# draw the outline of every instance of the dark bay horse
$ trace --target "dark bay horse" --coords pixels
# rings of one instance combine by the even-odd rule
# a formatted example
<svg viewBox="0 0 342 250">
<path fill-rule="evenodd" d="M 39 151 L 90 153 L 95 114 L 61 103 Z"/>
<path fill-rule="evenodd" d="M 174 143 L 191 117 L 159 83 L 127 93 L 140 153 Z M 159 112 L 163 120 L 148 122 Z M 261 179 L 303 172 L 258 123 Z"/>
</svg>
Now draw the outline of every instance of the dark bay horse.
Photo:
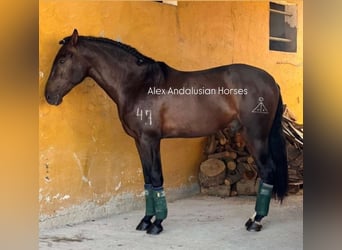
<svg viewBox="0 0 342 250">
<path fill-rule="evenodd" d="M 193 72 L 183 72 L 172 68 L 162 62 L 158 62 L 141 54 L 135 49 L 129 46 L 109 39 L 84 36 L 79 36 L 76 28 L 72 35 L 60 41 L 61 47 L 56 56 L 46 85 L 45 96 L 48 104 L 59 105 L 66 94 L 86 77 L 92 78 L 111 98 L 116 103 L 121 123 L 126 133 L 134 138 L 143 169 L 146 207 L 145 215 L 138 225 L 136 230 L 145 230 L 150 234 L 159 234 L 163 229 L 161 223 L 167 216 L 167 204 L 163 187 L 163 178 L 160 151 L 160 139 L 165 138 L 186 138 L 207 136 L 227 127 L 239 128 L 256 163 L 261 180 L 254 213 L 244 225 L 248 231 L 260 231 L 262 218 L 267 215 L 272 194 L 281 200 L 286 196 L 288 182 L 286 149 L 281 125 L 283 106 L 280 90 L 273 77 L 262 69 L 243 64 L 234 64 Z"/>
</svg>

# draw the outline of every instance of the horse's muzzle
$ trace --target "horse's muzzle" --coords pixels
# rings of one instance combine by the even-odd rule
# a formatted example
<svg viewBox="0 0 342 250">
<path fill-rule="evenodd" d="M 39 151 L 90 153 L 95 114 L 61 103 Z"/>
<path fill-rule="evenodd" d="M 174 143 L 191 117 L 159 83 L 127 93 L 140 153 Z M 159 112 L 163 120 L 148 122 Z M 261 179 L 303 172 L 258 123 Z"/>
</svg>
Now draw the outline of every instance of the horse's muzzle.
<svg viewBox="0 0 342 250">
<path fill-rule="evenodd" d="M 46 92 L 45 97 L 47 101 L 50 105 L 56 105 L 56 106 L 60 104 L 61 104 L 62 100 L 61 96 L 57 94 L 58 95 L 51 95 L 47 93 Z"/>
</svg>

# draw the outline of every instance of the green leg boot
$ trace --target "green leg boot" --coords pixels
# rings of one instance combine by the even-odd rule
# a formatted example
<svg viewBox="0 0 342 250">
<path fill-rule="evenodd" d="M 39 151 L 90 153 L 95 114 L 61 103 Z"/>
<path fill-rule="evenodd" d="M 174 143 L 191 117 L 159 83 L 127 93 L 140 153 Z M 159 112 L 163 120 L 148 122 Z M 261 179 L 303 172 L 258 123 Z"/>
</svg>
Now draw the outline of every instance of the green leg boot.
<svg viewBox="0 0 342 250">
<path fill-rule="evenodd" d="M 257 215 L 263 216 L 263 217 L 268 215 L 269 210 L 269 206 L 272 195 L 272 193 L 273 185 L 268 184 L 261 182 L 260 183 L 257 198 L 255 209 Z"/>
<path fill-rule="evenodd" d="M 154 202 L 152 186 L 151 184 L 147 184 L 146 186 L 145 184 L 145 192 L 146 210 L 145 215 L 147 216 L 151 216 L 151 218 L 155 215 L 155 211 Z"/>
<path fill-rule="evenodd" d="M 163 232 L 163 228 L 161 224 L 163 220 L 167 217 L 167 212 L 168 212 L 167 208 L 167 204 L 165 194 L 163 187 L 158 187 L 160 188 L 153 188 L 153 197 L 154 203 L 155 215 L 156 219 L 152 225 L 148 228 L 147 233 L 150 234 L 155 234 L 153 235 L 159 234 L 162 230 Z"/>
<path fill-rule="evenodd" d="M 260 222 L 262 218 L 268 215 L 270 202 L 272 195 L 272 193 L 273 185 L 268 184 L 261 182 L 260 183 L 258 191 L 257 198 L 257 199 L 255 207 L 255 214 L 247 221 L 245 225 L 247 230 L 250 231 L 260 231 L 262 227 L 261 223 Z"/>
<path fill-rule="evenodd" d="M 164 220 L 167 216 L 167 212 L 168 212 L 167 208 L 167 204 L 165 194 L 165 192 L 162 187 L 161 188 L 155 189 L 153 190 L 153 194 L 154 206 L 155 210 L 156 220 Z"/>
<path fill-rule="evenodd" d="M 144 217 L 136 228 L 136 230 L 143 231 L 147 230 L 152 224 L 151 220 L 155 213 L 154 203 L 152 185 L 150 184 L 145 184 L 144 189 L 145 187 L 145 215 Z"/>
</svg>

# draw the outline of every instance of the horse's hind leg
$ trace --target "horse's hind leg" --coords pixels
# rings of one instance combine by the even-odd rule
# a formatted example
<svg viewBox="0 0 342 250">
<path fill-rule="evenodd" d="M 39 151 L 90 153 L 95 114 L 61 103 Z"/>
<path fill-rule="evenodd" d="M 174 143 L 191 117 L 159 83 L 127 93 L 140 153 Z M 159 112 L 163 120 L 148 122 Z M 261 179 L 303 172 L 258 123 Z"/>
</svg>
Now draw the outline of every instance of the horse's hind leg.
<svg viewBox="0 0 342 250">
<path fill-rule="evenodd" d="M 268 148 L 268 138 L 261 139 L 253 138 L 248 138 L 248 134 L 246 132 L 242 134 L 244 134 L 246 138 L 247 144 L 250 152 L 254 158 L 258 168 L 261 181 L 259 185 L 255 207 L 255 211 L 253 215 L 245 224 L 247 231 L 260 231 L 262 227 L 261 222 L 262 218 L 268 215 L 269 208 L 270 202 L 272 196 L 272 192 L 274 181 L 274 176 L 275 166 Z"/>
</svg>

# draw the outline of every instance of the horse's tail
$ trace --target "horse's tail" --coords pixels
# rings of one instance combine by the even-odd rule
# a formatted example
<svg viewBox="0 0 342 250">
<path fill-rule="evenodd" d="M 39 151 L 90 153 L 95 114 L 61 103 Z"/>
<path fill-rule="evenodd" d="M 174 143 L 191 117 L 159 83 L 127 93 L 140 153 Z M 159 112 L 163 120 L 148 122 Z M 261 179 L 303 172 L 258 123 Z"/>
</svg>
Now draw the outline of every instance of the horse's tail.
<svg viewBox="0 0 342 250">
<path fill-rule="evenodd" d="M 282 127 L 283 104 L 281 95 L 279 89 L 279 99 L 277 108 L 275 116 L 270 133 L 269 140 L 269 145 L 272 158 L 275 165 L 275 170 L 274 187 L 273 191 L 276 195 L 278 199 L 282 201 L 286 194 L 288 189 L 288 173 L 287 154 L 286 145 Z"/>
</svg>

